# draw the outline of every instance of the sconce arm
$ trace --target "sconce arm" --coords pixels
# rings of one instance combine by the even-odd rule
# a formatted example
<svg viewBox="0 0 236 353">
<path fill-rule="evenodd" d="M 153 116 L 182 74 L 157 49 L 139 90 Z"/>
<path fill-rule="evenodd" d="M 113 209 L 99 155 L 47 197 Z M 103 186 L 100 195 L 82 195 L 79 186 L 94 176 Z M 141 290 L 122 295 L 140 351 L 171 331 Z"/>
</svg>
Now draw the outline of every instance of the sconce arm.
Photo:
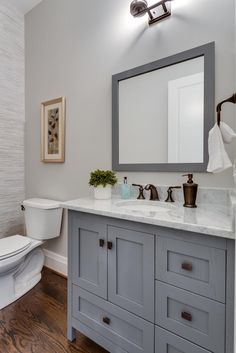
<svg viewBox="0 0 236 353">
<path fill-rule="evenodd" d="M 222 105 L 227 102 L 231 103 L 236 104 L 236 94 L 235 92 L 232 96 L 227 99 L 224 100 L 218 104 L 216 108 L 217 116 L 217 124 L 220 125 L 221 119 L 221 115 Z"/>
</svg>

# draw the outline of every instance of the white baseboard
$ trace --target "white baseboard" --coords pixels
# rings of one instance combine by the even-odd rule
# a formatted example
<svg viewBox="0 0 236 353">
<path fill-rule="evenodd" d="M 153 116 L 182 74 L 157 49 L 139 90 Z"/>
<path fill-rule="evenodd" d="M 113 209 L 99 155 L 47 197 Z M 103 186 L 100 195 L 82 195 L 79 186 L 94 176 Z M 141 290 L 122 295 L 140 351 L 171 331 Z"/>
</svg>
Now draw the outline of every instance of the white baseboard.
<svg viewBox="0 0 236 353">
<path fill-rule="evenodd" d="M 67 276 L 67 257 L 62 256 L 57 254 L 57 253 L 50 251 L 46 249 L 43 249 L 45 256 L 45 266 L 55 271 L 64 275 L 65 276 Z"/>
</svg>

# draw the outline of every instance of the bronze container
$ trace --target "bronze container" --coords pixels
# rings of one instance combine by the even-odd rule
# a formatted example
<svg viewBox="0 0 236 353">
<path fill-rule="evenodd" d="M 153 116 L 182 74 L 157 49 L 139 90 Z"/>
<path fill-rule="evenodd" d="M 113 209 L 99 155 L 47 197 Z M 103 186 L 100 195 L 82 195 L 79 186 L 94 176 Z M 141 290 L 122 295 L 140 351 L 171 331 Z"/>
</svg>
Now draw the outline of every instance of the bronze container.
<svg viewBox="0 0 236 353">
<path fill-rule="evenodd" d="M 184 198 L 184 207 L 192 208 L 196 208 L 197 207 L 196 203 L 196 199 L 197 195 L 198 184 L 183 184 Z"/>
</svg>

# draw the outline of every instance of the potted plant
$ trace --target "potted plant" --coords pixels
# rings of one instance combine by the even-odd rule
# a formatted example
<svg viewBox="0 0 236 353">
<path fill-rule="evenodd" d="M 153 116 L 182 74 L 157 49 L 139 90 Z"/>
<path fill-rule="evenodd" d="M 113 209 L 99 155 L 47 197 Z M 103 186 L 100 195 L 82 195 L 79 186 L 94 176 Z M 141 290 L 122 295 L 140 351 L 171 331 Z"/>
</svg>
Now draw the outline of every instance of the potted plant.
<svg viewBox="0 0 236 353">
<path fill-rule="evenodd" d="M 116 175 L 113 171 L 109 170 L 100 170 L 98 169 L 90 173 L 90 176 L 89 185 L 94 187 L 94 195 L 95 199 L 99 199 L 103 200 L 112 198 L 111 197 L 111 187 L 117 183 L 117 179 Z"/>
</svg>

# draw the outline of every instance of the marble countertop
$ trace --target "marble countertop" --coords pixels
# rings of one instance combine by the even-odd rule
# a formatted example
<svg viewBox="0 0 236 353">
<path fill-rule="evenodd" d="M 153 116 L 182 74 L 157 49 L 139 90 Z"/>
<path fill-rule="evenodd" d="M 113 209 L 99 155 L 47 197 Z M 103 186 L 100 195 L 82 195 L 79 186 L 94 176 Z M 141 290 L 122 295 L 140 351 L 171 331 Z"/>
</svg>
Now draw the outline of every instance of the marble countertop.
<svg viewBox="0 0 236 353">
<path fill-rule="evenodd" d="M 126 202 L 118 198 L 113 198 L 109 200 L 96 200 L 93 198 L 83 198 L 62 203 L 61 204 L 62 208 L 83 212 L 121 219 L 176 229 L 178 229 L 231 239 L 235 239 L 234 224 L 234 216 L 236 205 L 236 197 L 232 195 L 230 204 L 221 204 L 203 203 L 199 204 L 197 208 L 193 209 L 183 207 L 183 203 L 179 202 L 164 205 L 164 203 L 159 201 L 151 201 L 152 206 L 150 209 L 150 201 L 146 202 L 147 208 L 144 201 L 143 206 L 143 210 L 141 204 L 138 204 L 139 200 L 129 200 Z M 139 206 L 135 210 L 129 209 L 129 203 L 130 201 Z M 165 210 L 159 209 L 161 208 L 168 208 Z"/>
</svg>

